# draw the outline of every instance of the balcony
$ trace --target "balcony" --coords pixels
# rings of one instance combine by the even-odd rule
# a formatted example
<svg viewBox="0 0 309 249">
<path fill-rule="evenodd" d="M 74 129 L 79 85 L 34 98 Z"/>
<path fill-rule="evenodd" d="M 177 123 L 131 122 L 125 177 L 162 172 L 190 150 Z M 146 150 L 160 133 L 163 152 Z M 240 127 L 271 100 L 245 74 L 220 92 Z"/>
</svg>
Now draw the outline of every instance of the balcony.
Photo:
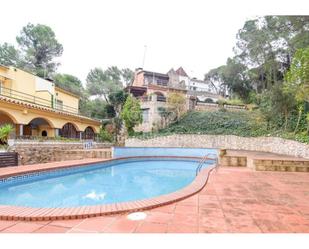
<svg viewBox="0 0 309 249">
<path fill-rule="evenodd" d="M 69 114 L 82 115 L 77 108 L 61 104 L 54 103 L 53 96 L 51 96 L 50 100 L 39 97 L 32 95 L 27 94 L 19 91 L 13 90 L 13 89 L 0 86 L 0 96 L 7 98 L 24 102 L 38 106 L 52 109 L 56 111 L 61 111 Z"/>
<path fill-rule="evenodd" d="M 137 99 L 139 99 L 143 102 L 166 102 L 166 97 L 162 95 L 154 95 L 150 96 L 142 96 Z"/>
</svg>

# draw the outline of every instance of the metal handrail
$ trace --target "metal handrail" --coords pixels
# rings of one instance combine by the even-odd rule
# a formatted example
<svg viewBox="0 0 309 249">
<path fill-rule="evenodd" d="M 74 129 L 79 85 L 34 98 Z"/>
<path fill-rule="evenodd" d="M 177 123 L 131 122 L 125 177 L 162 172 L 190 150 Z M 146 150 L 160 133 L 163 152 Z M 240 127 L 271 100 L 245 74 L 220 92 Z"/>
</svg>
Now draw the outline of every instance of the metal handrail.
<svg viewBox="0 0 309 249">
<path fill-rule="evenodd" d="M 45 107 L 51 108 L 55 110 L 67 112 L 69 113 L 81 115 L 78 109 L 73 107 L 61 104 L 62 105 L 57 106 L 57 102 L 53 107 L 52 101 L 39 97 L 25 93 L 1 86 L 0 93 L 0 95 L 14 99 L 24 101 L 33 104 Z"/>
<path fill-rule="evenodd" d="M 198 165 L 196 169 L 196 176 L 197 176 L 201 169 L 204 163 L 208 160 L 212 160 L 216 161 L 216 165 L 217 163 L 217 157 L 215 158 L 211 158 L 208 156 L 212 155 L 214 155 L 209 153 L 207 154 L 200 160 Z"/>
</svg>

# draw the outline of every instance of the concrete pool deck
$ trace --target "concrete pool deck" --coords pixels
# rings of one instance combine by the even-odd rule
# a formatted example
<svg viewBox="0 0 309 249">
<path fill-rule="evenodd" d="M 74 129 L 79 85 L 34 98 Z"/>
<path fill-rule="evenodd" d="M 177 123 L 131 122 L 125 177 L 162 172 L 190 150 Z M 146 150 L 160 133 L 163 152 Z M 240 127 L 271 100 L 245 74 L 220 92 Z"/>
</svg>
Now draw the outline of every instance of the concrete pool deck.
<svg viewBox="0 0 309 249">
<path fill-rule="evenodd" d="M 296 172 L 271 172 L 255 171 L 249 168 L 225 167 L 220 167 L 211 172 L 207 185 L 198 193 L 181 201 L 168 205 L 146 211 L 147 217 L 141 221 L 130 221 L 125 214 L 120 215 L 96 217 L 83 219 L 27 222 L 23 221 L 0 221 L 0 233 L 80 233 L 95 232 L 110 233 L 114 232 L 121 233 L 227 233 L 309 233 L 309 174 Z"/>
</svg>

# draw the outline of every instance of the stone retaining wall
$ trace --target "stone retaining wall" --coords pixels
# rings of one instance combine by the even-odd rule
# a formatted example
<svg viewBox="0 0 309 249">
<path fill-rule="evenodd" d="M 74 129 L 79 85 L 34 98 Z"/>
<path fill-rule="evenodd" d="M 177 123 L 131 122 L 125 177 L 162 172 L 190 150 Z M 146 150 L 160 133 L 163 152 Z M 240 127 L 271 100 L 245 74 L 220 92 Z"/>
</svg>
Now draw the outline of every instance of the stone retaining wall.
<svg viewBox="0 0 309 249">
<path fill-rule="evenodd" d="M 231 135 L 194 135 L 186 134 L 184 135 L 180 135 L 160 136 L 144 140 L 136 138 L 130 138 L 126 140 L 125 145 L 129 147 L 184 147 L 215 148 L 220 148 L 240 150 L 244 150 L 259 151 L 268 152 L 300 157 L 309 158 L 309 145 L 294 141 L 275 137 L 259 137 L 255 138 L 251 137 L 242 137 Z"/>
<path fill-rule="evenodd" d="M 112 158 L 112 154 L 111 149 L 102 149 L 98 150 L 64 150 L 66 151 L 60 150 L 55 150 L 54 152 L 54 156 L 56 161 L 71 160 L 79 160 L 87 158 L 103 158 L 105 159 Z"/>
<path fill-rule="evenodd" d="M 73 150 L 78 150 L 83 149 L 84 145 L 82 142 L 76 142 L 72 143 L 66 142 L 48 142 L 50 143 L 42 142 L 18 142 L 10 147 L 10 151 L 19 153 L 19 165 L 25 165 L 34 164 L 65 160 L 65 152 L 62 159 L 61 154 L 59 151 Z M 93 148 L 98 149 L 109 147 L 111 146 L 111 144 L 103 143 L 93 143 Z M 56 154 L 56 150 L 58 153 Z"/>
</svg>

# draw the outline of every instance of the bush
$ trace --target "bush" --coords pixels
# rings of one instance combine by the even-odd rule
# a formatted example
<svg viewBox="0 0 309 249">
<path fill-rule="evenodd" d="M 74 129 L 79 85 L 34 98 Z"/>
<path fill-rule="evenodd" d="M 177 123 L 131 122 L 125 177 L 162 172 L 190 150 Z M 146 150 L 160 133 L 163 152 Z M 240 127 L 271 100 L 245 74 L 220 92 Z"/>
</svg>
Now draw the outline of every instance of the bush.
<svg viewBox="0 0 309 249">
<path fill-rule="evenodd" d="M 12 125 L 10 124 L 6 124 L 0 127 L 0 142 L 3 144 L 7 144 L 8 140 L 9 137 L 11 133 L 12 133 L 14 129 Z"/>
<path fill-rule="evenodd" d="M 99 135 L 98 135 L 100 140 L 109 142 L 113 142 L 113 134 L 108 132 L 105 128 L 101 128 L 100 131 Z"/>
<path fill-rule="evenodd" d="M 232 98 L 234 99 L 230 99 L 226 101 L 226 104 L 231 105 L 244 105 L 243 101 L 241 99 L 237 98 Z"/>
<path fill-rule="evenodd" d="M 218 105 L 223 107 L 224 105 L 225 103 L 226 105 L 226 100 L 224 99 L 218 99 L 217 102 Z"/>
<path fill-rule="evenodd" d="M 309 143 L 309 138 L 307 130 L 302 128 L 298 133 L 284 131 L 283 129 L 278 129 L 277 125 L 267 125 L 267 121 L 260 111 L 252 111 L 236 112 L 225 110 L 226 111 L 206 112 L 189 112 L 180 120 L 176 123 L 172 124 L 168 128 L 159 130 L 159 132 L 152 133 L 134 134 L 141 139 L 149 139 L 158 136 L 163 136 L 175 134 L 199 134 L 222 135 L 233 135 L 245 137 L 252 137 L 267 136 L 280 137 L 286 139 L 295 140 L 304 143 Z M 306 124 L 306 120 L 303 120 L 304 124 Z"/>
<path fill-rule="evenodd" d="M 187 114 L 177 123 L 172 125 L 168 128 L 160 131 L 165 132 L 180 133 L 189 133 L 194 134 L 198 133 L 203 134 L 226 134 L 242 136 L 257 136 L 264 135 L 270 133 L 266 129 L 266 124 L 263 120 L 258 121 L 259 117 L 257 113 L 249 112 L 233 112 L 225 110 L 226 111 L 206 112 L 191 112 Z"/>
</svg>

